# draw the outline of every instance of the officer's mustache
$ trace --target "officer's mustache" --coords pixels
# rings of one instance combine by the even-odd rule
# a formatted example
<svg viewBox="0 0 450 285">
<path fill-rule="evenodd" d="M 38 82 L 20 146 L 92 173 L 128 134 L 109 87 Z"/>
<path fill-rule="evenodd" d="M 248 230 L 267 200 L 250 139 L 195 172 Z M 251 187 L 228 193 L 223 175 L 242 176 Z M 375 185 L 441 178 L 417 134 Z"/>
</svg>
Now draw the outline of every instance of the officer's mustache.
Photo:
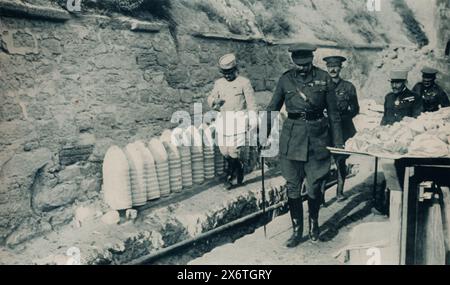
<svg viewBox="0 0 450 285">
<path fill-rule="evenodd" d="M 338 72 L 338 71 L 334 69 L 330 69 L 329 73 L 332 74 L 337 74 Z"/>
</svg>

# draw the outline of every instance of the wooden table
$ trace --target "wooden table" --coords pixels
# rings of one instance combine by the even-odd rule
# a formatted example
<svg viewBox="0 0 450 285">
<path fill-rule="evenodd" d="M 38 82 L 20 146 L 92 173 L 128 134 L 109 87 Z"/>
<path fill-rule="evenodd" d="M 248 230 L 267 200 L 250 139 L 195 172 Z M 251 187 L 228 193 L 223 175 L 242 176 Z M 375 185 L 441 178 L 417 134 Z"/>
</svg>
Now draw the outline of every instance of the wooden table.
<svg viewBox="0 0 450 285">
<path fill-rule="evenodd" d="M 450 157 L 428 158 L 373 153 L 357 152 L 333 148 L 328 149 L 333 153 L 340 154 L 369 156 L 375 158 L 375 170 L 373 192 L 375 198 L 377 179 L 378 163 L 382 167 L 386 182 L 386 186 L 390 191 L 389 219 L 392 229 L 390 237 L 393 255 L 392 264 L 445 264 L 446 252 L 450 252 L 450 195 L 448 188 L 450 181 Z M 432 197 L 427 205 L 419 202 L 420 194 L 420 186 L 423 181 L 429 181 L 439 185 L 442 189 L 439 198 Z"/>
</svg>

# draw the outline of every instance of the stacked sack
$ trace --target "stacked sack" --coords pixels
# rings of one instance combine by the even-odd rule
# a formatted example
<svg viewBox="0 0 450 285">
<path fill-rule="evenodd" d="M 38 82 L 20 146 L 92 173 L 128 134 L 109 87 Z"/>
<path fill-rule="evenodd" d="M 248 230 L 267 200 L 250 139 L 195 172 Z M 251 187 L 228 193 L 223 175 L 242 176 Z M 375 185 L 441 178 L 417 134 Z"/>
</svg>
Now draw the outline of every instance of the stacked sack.
<svg viewBox="0 0 450 285">
<path fill-rule="evenodd" d="M 403 156 L 426 157 L 443 157 L 450 156 L 450 108 L 442 108 L 441 110 L 431 113 L 423 113 L 417 118 L 406 117 L 401 121 L 389 126 L 379 126 L 371 130 L 363 130 L 347 141 L 346 145 L 346 149 L 351 151 L 373 153 L 383 153 Z"/>
</svg>

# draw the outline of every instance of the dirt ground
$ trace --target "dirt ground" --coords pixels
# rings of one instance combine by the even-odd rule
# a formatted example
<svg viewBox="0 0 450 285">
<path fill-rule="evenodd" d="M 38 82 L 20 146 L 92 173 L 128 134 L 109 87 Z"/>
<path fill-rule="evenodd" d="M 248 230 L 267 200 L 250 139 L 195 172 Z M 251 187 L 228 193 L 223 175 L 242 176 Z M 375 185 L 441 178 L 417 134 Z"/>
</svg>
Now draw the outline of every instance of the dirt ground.
<svg viewBox="0 0 450 285">
<path fill-rule="evenodd" d="M 357 175 L 346 182 L 346 194 L 350 197 L 345 202 L 337 203 L 335 199 L 335 186 L 327 191 L 326 200 L 328 206 L 321 209 L 320 213 L 321 241 L 317 243 L 311 243 L 307 237 L 307 214 L 304 219 L 304 241 L 294 249 L 289 249 L 284 246 L 285 241 L 289 238 L 292 228 L 289 214 L 277 217 L 267 225 L 267 235 L 265 239 L 263 228 L 259 228 L 255 232 L 228 244 L 218 247 L 201 257 L 190 262 L 193 265 L 240 265 L 244 264 L 259 265 L 335 265 L 343 264 L 334 257 L 338 251 L 349 243 L 349 235 L 353 228 L 360 223 L 385 221 L 388 217 L 376 216 L 371 213 L 373 176 L 374 168 L 372 159 L 365 157 L 353 157 L 349 159 L 359 166 L 359 171 Z M 305 202 L 303 211 L 307 212 L 307 203 Z M 382 176 L 380 172 L 379 178 L 379 187 L 382 180 Z"/>
</svg>

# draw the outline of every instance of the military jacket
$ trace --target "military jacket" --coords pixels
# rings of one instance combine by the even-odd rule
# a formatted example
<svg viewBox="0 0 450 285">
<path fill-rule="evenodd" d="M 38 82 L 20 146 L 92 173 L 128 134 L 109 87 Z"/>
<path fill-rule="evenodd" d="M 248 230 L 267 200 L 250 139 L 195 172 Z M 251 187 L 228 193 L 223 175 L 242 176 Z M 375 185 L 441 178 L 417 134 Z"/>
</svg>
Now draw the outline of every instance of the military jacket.
<svg viewBox="0 0 450 285">
<path fill-rule="evenodd" d="M 291 160 L 302 161 L 308 161 L 309 156 L 314 155 L 317 160 L 329 158 L 330 154 L 326 147 L 336 145 L 341 146 L 343 143 L 340 114 L 337 106 L 334 88 L 331 78 L 325 71 L 313 66 L 309 74 L 304 79 L 299 75 L 296 69 L 292 69 L 284 73 L 280 78 L 270 103 L 267 108 L 268 112 L 280 110 L 285 103 L 287 113 L 317 112 L 323 112 L 327 109 L 328 119 L 324 117 L 321 119 L 308 121 L 301 119 L 294 120 L 287 118 L 283 125 L 279 141 L 279 148 L 281 156 Z M 269 131 L 271 120 L 269 120 Z"/>
<path fill-rule="evenodd" d="M 442 107 L 446 107 L 450 106 L 450 102 L 448 97 L 445 92 L 439 85 L 435 84 L 429 88 L 425 88 L 422 82 L 418 82 L 414 87 L 412 91 L 418 94 L 422 97 L 423 103 L 424 112 L 433 112 L 438 111 Z"/>
<path fill-rule="evenodd" d="M 354 136 L 356 132 L 356 129 L 353 122 L 353 118 L 358 114 L 360 109 L 357 96 L 356 89 L 352 83 L 348 81 L 341 79 L 335 86 L 335 90 L 337 101 L 337 105 L 341 116 L 343 137 L 344 141 L 345 141 Z"/>
<path fill-rule="evenodd" d="M 398 94 L 392 93 L 387 94 L 385 98 L 384 109 L 384 114 L 380 125 L 390 125 L 396 122 L 400 121 L 405 117 L 416 117 L 420 115 L 423 110 L 423 103 L 422 99 L 418 94 L 414 93 L 407 88 Z"/>
</svg>

